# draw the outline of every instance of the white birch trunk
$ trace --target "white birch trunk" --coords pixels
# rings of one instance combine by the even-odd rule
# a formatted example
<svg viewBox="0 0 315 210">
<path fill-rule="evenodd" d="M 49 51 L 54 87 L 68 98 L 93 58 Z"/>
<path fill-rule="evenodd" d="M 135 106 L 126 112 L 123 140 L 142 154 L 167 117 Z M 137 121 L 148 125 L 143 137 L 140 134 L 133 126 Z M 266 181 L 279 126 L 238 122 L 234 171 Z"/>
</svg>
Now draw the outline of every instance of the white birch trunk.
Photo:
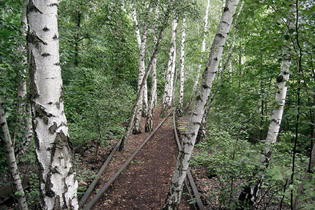
<svg viewBox="0 0 315 210">
<path fill-rule="evenodd" d="M 69 139 L 67 123 L 64 111 L 64 102 L 60 63 L 59 58 L 59 40 L 57 14 L 58 4 L 58 0 L 48 0 L 44 1 L 36 0 L 30 0 L 27 9 L 27 17 L 29 25 L 28 44 L 31 85 L 31 97 L 33 121 L 33 127 L 35 139 L 35 148 L 36 156 L 39 167 L 41 202 L 41 208 L 46 210 L 55 209 L 78 209 L 77 192 L 78 183 L 75 179 L 75 170 L 73 164 L 73 159 L 72 146 Z"/>
<path fill-rule="evenodd" d="M 180 94 L 179 98 L 178 113 L 181 115 L 183 111 L 183 105 L 184 89 L 185 71 L 184 69 L 185 65 L 185 47 L 186 29 L 186 17 L 183 18 L 182 31 L 181 49 L 180 64 Z"/>
<path fill-rule="evenodd" d="M 140 30 L 137 18 L 136 6 L 134 2 L 132 1 L 131 5 L 132 11 L 132 19 L 134 23 L 137 41 L 139 50 L 138 67 L 138 91 L 141 84 L 143 77 L 143 71 L 145 63 L 144 62 L 144 52 L 145 48 L 143 46 L 141 38 Z M 133 133 L 139 133 L 141 132 L 140 127 L 141 116 L 143 100 L 143 92 L 140 92 L 140 99 L 137 105 L 136 115 L 135 118 L 134 122 Z"/>
<path fill-rule="evenodd" d="M 146 117 L 145 130 L 145 132 L 151 132 L 153 128 L 153 111 L 157 103 L 157 84 L 156 69 L 157 59 L 157 55 L 154 55 L 152 63 L 152 80 L 151 95 L 148 110 Z M 154 25 L 154 45 L 156 45 L 157 41 L 157 28 L 158 22 L 157 24 L 159 12 L 159 5 L 160 1 L 158 0 L 155 10 Z"/>
<path fill-rule="evenodd" d="M 267 135 L 265 143 L 264 154 L 263 161 L 264 163 L 269 162 L 270 155 L 272 145 L 277 141 L 277 139 L 279 132 L 283 114 L 286 98 L 287 91 L 287 87 L 286 84 L 289 79 L 290 72 L 289 71 L 291 63 L 289 54 L 288 53 L 289 49 L 286 45 L 284 48 L 284 52 L 285 54 L 282 61 L 281 66 L 281 71 L 278 77 L 277 78 L 277 86 L 278 86 L 276 95 L 275 99 L 277 103 L 277 108 L 276 106 L 272 112 L 272 114 L 271 119 Z"/>
<path fill-rule="evenodd" d="M 277 139 L 279 132 L 283 114 L 286 98 L 287 88 L 286 83 L 289 79 L 290 74 L 289 69 L 291 64 L 289 52 L 289 49 L 286 45 L 283 50 L 285 55 L 283 56 L 283 60 L 281 64 L 281 71 L 277 79 L 277 86 L 278 86 L 276 95 L 276 99 L 277 105 L 272 112 L 271 120 L 266 138 L 264 152 L 261 161 L 262 165 L 263 163 L 264 168 L 268 168 L 269 163 L 271 159 L 272 153 L 272 148 Z M 240 196 L 242 201 L 249 202 L 250 205 L 254 205 L 257 199 L 262 183 L 264 179 L 264 174 L 261 174 L 254 185 L 246 188 L 251 189 L 245 193 L 246 190 L 243 191 Z"/>
<path fill-rule="evenodd" d="M 153 57 L 152 70 L 152 80 L 151 97 L 151 104 L 153 110 L 156 105 L 157 105 L 157 78 L 156 74 L 157 62 L 157 55 L 155 55 L 154 59 Z M 155 45 L 157 41 L 157 37 L 158 29 L 157 31 L 158 24 L 159 10 L 160 0 L 158 0 L 157 3 L 155 11 L 154 24 L 154 43 Z"/>
<path fill-rule="evenodd" d="M 162 116 L 164 116 L 172 105 L 173 95 L 173 89 L 175 68 L 176 58 L 176 31 L 178 23 L 177 22 L 177 17 L 176 17 L 173 19 L 172 28 L 171 45 L 169 53 L 169 57 L 167 69 L 167 73 L 166 75 L 164 92 L 163 99 Z"/>
<path fill-rule="evenodd" d="M 138 48 L 140 49 L 141 47 L 142 40 L 141 42 L 141 40 L 140 29 L 137 18 L 136 6 L 134 2 L 135 1 L 132 1 L 130 7 L 131 5 L 132 13 L 132 19 L 134 23 L 135 30 L 137 42 L 138 44 Z"/>
<path fill-rule="evenodd" d="M 210 5 L 210 0 L 207 1 L 206 13 L 204 19 L 204 24 L 203 39 L 201 49 L 201 54 L 203 55 L 204 51 L 205 53 L 206 43 L 206 37 L 208 30 L 208 20 Z M 196 92 L 199 81 L 201 68 L 202 66 L 203 56 L 200 57 L 200 62 L 197 69 L 197 73 L 194 84 L 192 94 L 193 97 L 195 93 Z M 191 98 L 193 98 L 192 96 Z"/>
<path fill-rule="evenodd" d="M 169 192 L 163 209 L 169 209 L 167 210 L 177 209 L 181 198 L 183 185 L 187 172 L 189 165 L 189 160 L 190 160 L 195 143 L 198 132 L 205 109 L 205 106 L 209 96 L 212 86 L 213 81 L 218 70 L 219 63 L 222 56 L 223 48 L 225 44 L 230 28 L 233 18 L 238 2 L 238 0 L 227 0 L 221 18 L 215 37 L 213 41 L 210 54 L 208 60 L 207 66 L 203 74 L 202 81 L 198 96 L 197 96 L 190 120 L 184 136 L 183 143 L 183 150 L 180 151 L 177 159 L 176 168 L 173 175 Z"/>
<path fill-rule="evenodd" d="M 277 84 L 277 90 L 275 100 L 277 104 L 275 108 L 273 109 L 270 124 L 268 129 L 267 138 L 266 136 L 264 151 L 261 160 L 262 166 L 263 164 L 264 169 L 268 168 L 270 160 L 271 160 L 272 152 L 273 145 L 276 143 L 279 132 L 285 105 L 287 90 L 286 84 L 289 79 L 290 73 L 291 60 L 291 56 L 290 52 L 291 50 L 290 44 L 287 40 L 282 50 L 283 55 L 282 58 L 280 74 L 278 76 L 276 80 Z M 260 173 L 258 178 L 253 186 L 245 186 L 243 190 L 240 195 L 239 200 L 246 203 L 250 205 L 254 205 L 256 201 L 262 184 L 264 179 L 264 171 L 260 172 Z M 289 17 L 288 26 L 289 29 L 294 29 L 294 25 L 292 22 L 292 17 Z M 291 12 L 294 14 L 294 11 Z"/>
<path fill-rule="evenodd" d="M 138 43 L 139 49 L 139 54 L 138 67 L 139 71 L 138 76 L 138 91 L 140 88 L 141 84 L 144 77 L 145 69 L 145 60 L 144 62 L 146 46 L 147 30 L 147 24 L 144 24 L 144 29 L 142 37 L 140 31 L 137 19 L 136 7 L 135 6 L 133 2 L 132 4 L 133 11 L 132 13 L 132 17 L 135 25 L 136 35 Z M 148 111 L 148 107 L 147 88 L 147 82 L 145 81 L 143 90 L 140 94 L 140 100 L 138 104 L 138 107 L 135 120 L 134 121 L 134 125 L 133 132 L 134 134 L 141 133 L 140 124 L 142 111 L 143 112 L 145 116 Z M 149 7 L 149 14 L 151 11 L 151 4 Z"/>
<path fill-rule="evenodd" d="M 236 39 L 237 29 L 237 21 L 242 10 L 244 5 L 245 1 L 243 0 L 240 5 L 238 12 L 235 18 L 234 19 L 233 30 L 232 43 L 226 58 L 226 60 L 225 60 L 222 68 L 221 71 L 220 80 L 219 78 L 218 86 L 222 86 L 223 74 L 228 65 L 229 64 L 231 64 L 230 60 L 233 53 L 234 48 Z M 202 124 L 205 124 L 207 115 L 210 110 L 211 105 L 215 97 L 218 90 L 218 89 L 212 93 L 210 99 L 207 103 L 207 107 L 204 114 L 202 122 Z M 199 136 L 202 136 L 205 131 L 201 131 L 201 128 L 199 131 Z M 228 70 L 232 71 L 232 65 L 230 65 L 230 69 Z"/>
<path fill-rule="evenodd" d="M 172 35 L 174 51 L 173 56 L 172 66 L 172 70 L 170 84 L 170 102 L 172 106 L 173 99 L 175 79 L 176 64 L 177 48 L 176 43 L 176 39 L 177 31 L 178 21 L 177 17 L 175 17 L 174 22 L 173 34 Z"/>
<path fill-rule="evenodd" d="M 155 108 L 157 104 L 157 58 L 156 56 L 153 60 L 152 69 L 152 83 L 151 92 L 152 98 L 152 102 L 149 103 L 152 103 L 152 107 Z"/>
<path fill-rule="evenodd" d="M 19 46 L 19 50 L 21 54 L 22 58 L 21 64 L 22 68 L 19 73 L 19 81 L 17 93 L 19 102 L 18 109 L 18 111 L 22 117 L 22 124 L 21 122 L 23 132 L 22 143 L 19 148 L 16 149 L 17 153 L 15 154 L 24 154 L 24 153 L 27 149 L 32 139 L 32 128 L 31 113 L 30 104 L 26 102 L 27 94 L 27 87 L 26 83 L 27 79 L 26 80 L 27 70 L 26 71 L 27 60 L 26 55 L 27 51 L 25 47 L 24 48 L 24 43 L 20 43 Z M 23 9 L 23 10 L 21 18 L 21 23 L 20 30 L 22 37 L 26 38 L 27 31 L 28 29 L 27 25 L 26 10 L 26 6 L 28 2 L 27 0 Z M 14 141 L 15 140 L 15 136 L 13 140 Z"/>
<path fill-rule="evenodd" d="M 160 44 L 161 38 L 162 40 L 163 33 L 167 24 L 169 18 L 169 14 L 171 11 L 172 6 L 173 8 L 174 2 L 176 0 L 171 0 L 168 6 L 166 13 L 165 13 L 163 21 L 162 20 L 163 25 L 161 25 L 158 35 L 157 41 L 154 46 L 152 55 L 150 59 L 149 63 L 145 71 L 144 78 L 144 80 L 147 80 L 148 77 L 150 72 L 152 69 L 153 60 L 156 55 L 158 52 Z M 125 144 L 129 137 L 130 133 L 131 133 L 135 118 L 137 107 L 138 104 L 140 100 L 140 92 L 144 91 L 143 90 L 144 85 L 144 81 L 143 80 L 137 93 L 137 97 L 133 108 L 132 115 L 129 120 L 128 127 L 122 139 L 121 144 L 119 148 L 119 150 L 123 150 Z"/>
<path fill-rule="evenodd" d="M 147 81 L 143 81 L 145 82 L 144 86 L 143 95 L 143 104 L 142 113 L 142 117 L 146 117 L 146 116 L 148 113 L 149 108 L 148 95 L 148 90 Z"/>
<path fill-rule="evenodd" d="M 266 166 L 268 166 L 271 156 L 271 149 L 273 145 L 277 140 L 279 132 L 285 105 L 286 100 L 287 88 L 286 84 L 289 79 L 290 74 L 291 58 L 291 49 L 290 42 L 286 41 L 283 47 L 282 52 L 283 55 L 280 69 L 280 73 L 276 79 L 277 85 L 277 90 L 276 94 L 275 99 L 277 106 L 273 109 L 269 127 L 265 143 L 264 154 L 262 159 L 262 163 L 265 163 Z M 288 29 L 295 29 L 293 21 L 294 17 L 289 17 L 288 22 Z M 292 5 L 291 13 L 294 14 L 294 8 Z"/>
<path fill-rule="evenodd" d="M 14 183 L 15 188 L 17 193 L 15 195 L 17 196 L 20 209 L 25 210 L 29 209 L 28 208 L 28 207 L 25 196 L 18 168 L 16 161 L 14 150 L 14 146 L 12 144 L 11 138 L 9 132 L 4 110 L 2 106 L 2 102 L 0 98 L 0 122 L 1 130 L 3 134 L 3 138 L 7 155 L 7 159 L 10 170 Z"/>
</svg>

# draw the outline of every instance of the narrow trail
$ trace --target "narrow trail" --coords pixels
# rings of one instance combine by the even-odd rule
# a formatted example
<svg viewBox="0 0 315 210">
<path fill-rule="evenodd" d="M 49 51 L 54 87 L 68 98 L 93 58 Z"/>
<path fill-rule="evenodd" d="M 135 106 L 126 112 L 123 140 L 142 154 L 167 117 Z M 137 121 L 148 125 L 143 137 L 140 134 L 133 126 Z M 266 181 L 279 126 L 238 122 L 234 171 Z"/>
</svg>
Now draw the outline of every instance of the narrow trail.
<svg viewBox="0 0 315 210">
<path fill-rule="evenodd" d="M 175 166 L 178 151 L 174 137 L 172 122 L 172 117 L 169 117 L 168 119 L 136 156 L 128 167 L 118 178 L 111 187 L 97 203 L 92 209 L 139 209 L 143 210 L 150 209 L 161 209 L 166 198 Z M 141 144 L 148 134 L 144 132 L 138 135 L 132 135 L 127 144 L 124 152 L 119 152 L 115 154 L 112 161 L 99 184 L 100 188 L 106 181 L 116 170 L 127 157 L 134 151 L 137 146 Z M 154 115 L 154 125 L 156 126 L 162 120 L 159 116 L 161 110 L 157 110 Z M 189 204 L 185 201 L 186 197 L 184 195 L 179 209 L 190 209 Z M 144 121 L 141 125 L 144 131 Z"/>
</svg>

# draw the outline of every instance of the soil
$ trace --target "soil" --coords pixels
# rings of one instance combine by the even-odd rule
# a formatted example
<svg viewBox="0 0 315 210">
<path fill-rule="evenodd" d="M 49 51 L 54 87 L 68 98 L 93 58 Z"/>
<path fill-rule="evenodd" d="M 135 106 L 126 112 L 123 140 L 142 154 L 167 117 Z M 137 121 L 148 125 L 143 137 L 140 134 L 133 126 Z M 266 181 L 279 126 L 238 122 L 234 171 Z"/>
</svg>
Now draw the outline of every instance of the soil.
<svg viewBox="0 0 315 210">
<path fill-rule="evenodd" d="M 135 157 L 131 163 L 118 178 L 111 187 L 98 202 L 93 209 L 139 209 L 143 210 L 150 209 L 161 209 L 166 198 L 175 166 L 176 162 L 176 157 L 178 153 L 177 147 L 175 143 L 171 116 L 149 141 Z M 124 152 L 117 152 L 113 157 L 97 187 L 96 191 L 102 187 L 106 182 L 120 167 L 144 140 L 149 134 L 144 132 L 136 135 L 131 135 L 127 143 L 126 142 Z M 154 114 L 153 119 L 155 128 L 162 120 L 160 117 L 160 110 L 158 109 Z M 190 209 L 186 196 L 184 195 L 179 209 Z M 99 168 L 102 162 L 93 164 L 93 168 Z M 144 129 L 144 122 L 141 122 L 142 132 Z M 83 162 L 89 162 L 88 156 Z M 99 153 L 102 154 L 101 150 Z"/>
<path fill-rule="evenodd" d="M 172 117 L 170 117 L 162 126 L 135 157 L 134 159 L 125 170 L 112 185 L 109 189 L 93 208 L 98 210 L 109 209 L 137 209 L 141 210 L 154 209 L 161 209 L 165 201 L 169 188 L 171 180 L 176 163 L 176 159 L 178 152 L 174 137 L 172 122 Z M 115 145 L 117 141 L 112 139 L 108 145 L 97 145 L 95 141 L 86 142 L 83 146 L 76 149 L 76 155 L 77 177 L 79 181 L 79 189 L 81 197 L 83 192 L 93 180 L 93 174 L 96 174 L 109 154 L 111 150 Z M 86 203 L 88 203 L 95 194 L 121 166 L 150 134 L 143 132 L 136 135 L 131 135 L 129 139 L 125 144 L 124 151 L 115 153 L 106 169 L 94 191 Z M 184 189 L 182 200 L 179 207 L 180 210 L 187 210 L 192 208 L 188 201 L 190 198 Z M 154 128 L 163 120 L 160 116 L 160 109 L 157 108 L 153 116 Z M 13 201 L 13 204 L 5 203 L 0 209 L 12 209 L 18 204 Z M 144 119 L 141 123 L 142 131 L 144 131 Z M 22 170 L 22 174 L 25 174 L 25 170 Z"/>
</svg>

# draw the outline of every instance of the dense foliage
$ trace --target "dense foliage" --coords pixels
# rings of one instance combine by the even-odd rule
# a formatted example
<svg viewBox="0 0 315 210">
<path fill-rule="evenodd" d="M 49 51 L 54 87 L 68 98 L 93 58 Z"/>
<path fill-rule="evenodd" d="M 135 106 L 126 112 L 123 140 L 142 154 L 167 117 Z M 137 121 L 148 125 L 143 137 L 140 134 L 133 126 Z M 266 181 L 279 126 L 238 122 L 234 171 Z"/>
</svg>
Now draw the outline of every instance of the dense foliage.
<svg viewBox="0 0 315 210">
<path fill-rule="evenodd" d="M 261 200 L 258 207 L 262 209 L 269 208 L 276 208 L 280 205 L 287 209 L 292 203 L 291 198 L 302 181 L 314 141 L 315 74 L 313 64 L 314 44 L 314 2 L 307 0 L 296 1 L 297 5 L 295 11 L 298 15 L 296 30 L 287 32 L 286 22 L 290 11 L 290 1 L 277 0 L 273 1 L 266 0 L 256 1 L 246 0 L 243 11 L 237 20 L 236 35 L 236 40 L 229 66 L 218 73 L 212 92 L 216 94 L 207 117 L 207 135 L 197 147 L 193 162 L 193 167 L 205 167 L 209 176 L 214 179 L 220 189 L 210 189 L 207 199 L 214 208 L 225 208 L 234 209 L 239 205 L 238 196 L 243 186 L 254 181 L 260 170 L 260 159 L 268 129 L 271 113 L 275 106 L 276 83 L 282 57 L 282 49 L 286 40 L 292 44 L 292 61 L 288 93 L 278 141 L 275 145 L 271 162 L 266 172 Z M 137 93 L 138 47 L 127 1 L 74 0 L 70 1 L 62 0 L 59 5 L 59 21 L 60 53 L 65 99 L 65 110 L 72 143 L 76 147 L 91 141 L 106 145 L 111 139 L 118 140 L 123 136 Z M 23 6 L 23 1 L 0 1 L 0 97 L 4 99 L 5 109 L 11 135 L 15 134 L 18 145 L 24 130 L 18 123 L 22 115 L 16 110 L 20 102 L 17 98 L 18 74 L 24 66 L 21 62 L 22 55 L 18 48 L 20 44 L 25 45 L 25 39 L 19 31 Z M 204 68 L 222 8 L 222 0 L 211 1 L 210 18 L 210 29 L 207 35 L 207 49 L 205 54 L 200 53 L 203 19 L 206 1 L 193 2 L 189 4 L 185 1 L 178 11 L 180 16 L 176 46 L 180 46 L 181 17 L 184 11 L 188 14 L 185 74 L 185 101 L 188 103 L 192 97 L 191 92 L 200 58 L 204 56 L 203 63 Z M 170 41 L 170 26 L 167 27 L 158 56 L 158 96 L 163 94 Z M 9 182 L 4 149 L 0 141 L 0 183 Z M 27 154 L 19 158 L 20 165 L 30 164 L 36 165 L 33 150 L 29 149 Z M 305 184 L 305 200 L 314 198 L 314 178 Z M 142 3 L 148 5 L 148 1 L 138 0 L 139 20 L 153 22 L 154 17 L 144 20 L 146 7 L 141 7 Z M 146 63 L 153 49 L 153 28 L 149 29 Z M 39 192 L 33 188 L 28 194 L 31 205 L 35 205 L 35 199 Z M 232 36 L 230 36 L 224 51 L 224 61 L 232 44 Z M 314 204 L 308 203 L 307 209 L 315 209 Z M 178 84 L 176 84 L 176 104 L 178 100 Z M 162 9 L 167 5 L 167 1 L 161 1 Z M 35 186 L 39 184 L 33 176 L 32 181 Z M 148 83 L 150 92 L 151 81 L 149 77 Z"/>
</svg>

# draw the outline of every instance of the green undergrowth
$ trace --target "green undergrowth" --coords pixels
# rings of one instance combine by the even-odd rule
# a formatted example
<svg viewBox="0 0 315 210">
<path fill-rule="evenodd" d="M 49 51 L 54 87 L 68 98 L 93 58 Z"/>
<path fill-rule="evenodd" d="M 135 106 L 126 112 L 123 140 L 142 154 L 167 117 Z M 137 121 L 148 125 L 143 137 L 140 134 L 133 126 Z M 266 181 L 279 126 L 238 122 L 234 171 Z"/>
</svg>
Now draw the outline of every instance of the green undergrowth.
<svg viewBox="0 0 315 210">
<path fill-rule="evenodd" d="M 229 124 L 220 118 L 220 120 L 216 120 L 217 115 L 213 115 L 208 122 L 208 129 L 209 133 L 196 147 L 198 152 L 193 156 L 192 167 L 206 167 L 206 176 L 214 181 L 215 185 L 210 187 L 206 194 L 206 196 L 212 208 L 224 208 L 235 209 L 238 205 L 238 197 L 244 186 L 253 185 L 255 181 L 261 174 L 265 174 L 264 179 L 262 190 L 261 199 L 258 204 L 258 208 L 266 209 L 264 208 L 278 207 L 282 201 L 282 206 L 288 206 L 290 202 L 290 195 L 291 191 L 296 192 L 297 188 L 304 173 L 304 170 L 307 163 L 307 157 L 301 154 L 297 154 L 295 172 L 295 182 L 290 184 L 292 155 L 289 149 L 291 146 L 284 141 L 283 137 L 274 147 L 270 164 L 265 173 L 262 165 L 260 162 L 264 145 L 264 141 L 260 141 L 256 143 L 249 143 L 246 132 L 235 132 L 235 128 L 241 129 L 242 124 Z M 310 191 L 310 183 L 307 183 L 308 191 Z M 310 199 L 311 194 L 302 199 Z"/>
</svg>

